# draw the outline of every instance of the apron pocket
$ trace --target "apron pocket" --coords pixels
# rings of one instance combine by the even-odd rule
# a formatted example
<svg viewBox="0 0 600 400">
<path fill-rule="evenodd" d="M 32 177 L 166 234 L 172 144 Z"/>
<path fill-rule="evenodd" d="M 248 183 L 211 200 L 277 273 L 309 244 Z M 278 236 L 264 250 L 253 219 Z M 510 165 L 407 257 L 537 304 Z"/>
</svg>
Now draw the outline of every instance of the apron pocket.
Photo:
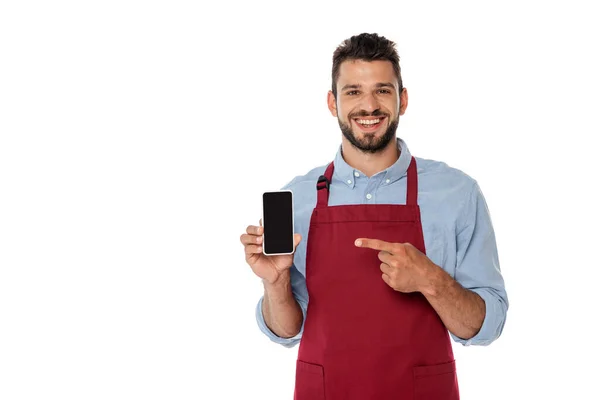
<svg viewBox="0 0 600 400">
<path fill-rule="evenodd" d="M 297 360 L 296 373 L 295 395 L 294 400 L 325 400 L 324 379 L 323 367 L 317 364 L 313 364 Z"/>
<path fill-rule="evenodd" d="M 455 360 L 441 364 L 419 366 L 413 367 L 414 385 L 414 400 L 459 400 L 458 386 L 457 382 Z"/>
</svg>

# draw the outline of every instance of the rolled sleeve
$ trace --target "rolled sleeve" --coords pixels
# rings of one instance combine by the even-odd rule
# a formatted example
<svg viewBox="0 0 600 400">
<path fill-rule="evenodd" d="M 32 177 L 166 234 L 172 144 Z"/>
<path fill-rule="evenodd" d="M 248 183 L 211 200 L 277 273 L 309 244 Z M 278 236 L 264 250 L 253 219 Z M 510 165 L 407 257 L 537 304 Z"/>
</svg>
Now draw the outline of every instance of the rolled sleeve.
<svg viewBox="0 0 600 400">
<path fill-rule="evenodd" d="M 282 338 L 278 336 L 269 329 L 265 322 L 264 317 L 262 311 L 262 305 L 264 297 L 261 297 L 257 305 L 256 312 L 256 317 L 258 325 L 261 331 L 272 341 L 285 347 L 289 348 L 293 347 L 299 343 L 303 333 L 304 321 L 306 316 L 306 312 L 305 307 L 301 307 L 303 314 L 303 322 L 302 327 L 299 333 L 293 337 L 289 338 Z"/>
<path fill-rule="evenodd" d="M 306 319 L 306 314 L 308 302 L 308 296 L 305 278 L 294 266 L 292 266 L 290 276 L 293 294 L 301 309 L 303 314 L 303 320 L 301 328 L 298 334 L 290 338 L 282 338 L 275 334 L 266 324 L 262 310 L 262 305 L 264 298 L 264 296 L 260 298 L 256 308 L 256 318 L 259 328 L 270 340 L 287 348 L 291 348 L 297 345 L 301 339 L 304 327 L 304 322 Z"/>
<path fill-rule="evenodd" d="M 453 340 L 465 346 L 474 345 L 487 346 L 497 339 L 501 335 L 506 318 L 507 306 L 500 295 L 487 288 L 481 288 L 477 289 L 470 289 L 481 297 L 485 303 L 486 312 L 483 324 L 478 333 L 470 339 L 462 339 L 451 333 Z"/>
<path fill-rule="evenodd" d="M 471 345 L 488 345 L 500 337 L 505 324 L 508 307 L 508 300 L 503 279 L 500 268 L 495 235 L 489 211 L 486 202 L 478 184 L 475 182 L 465 206 L 465 211 L 463 215 L 462 228 L 457 236 L 457 264 L 455 272 L 455 278 L 463 287 L 476 293 L 484 300 L 486 313 L 482 326 L 476 335 L 468 339 L 462 339 L 450 333 L 453 340 L 466 346 Z"/>
</svg>

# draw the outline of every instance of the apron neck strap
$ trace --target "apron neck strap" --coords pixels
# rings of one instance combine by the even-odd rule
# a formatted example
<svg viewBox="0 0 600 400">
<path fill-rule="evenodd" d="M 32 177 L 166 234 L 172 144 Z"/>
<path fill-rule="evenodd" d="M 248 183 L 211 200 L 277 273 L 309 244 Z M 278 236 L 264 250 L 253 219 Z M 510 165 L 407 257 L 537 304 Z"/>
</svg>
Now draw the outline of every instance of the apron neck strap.
<svg viewBox="0 0 600 400">
<path fill-rule="evenodd" d="M 417 170 L 416 165 L 416 161 L 414 157 L 412 157 L 411 162 L 408 168 L 407 175 L 407 192 L 406 205 L 417 205 L 418 187 Z"/>
<path fill-rule="evenodd" d="M 317 184 L 317 208 L 322 208 L 327 207 L 328 203 L 329 192 L 330 184 L 332 180 L 334 165 L 332 161 L 327 167 L 324 174 L 319 177 Z"/>
<path fill-rule="evenodd" d="M 332 179 L 334 168 L 333 161 L 327 167 L 323 175 L 319 177 L 316 187 L 317 191 L 317 208 L 323 208 L 328 206 L 329 189 Z M 417 205 L 418 187 L 417 171 L 415 158 L 413 156 L 407 172 L 407 192 L 406 205 Z"/>
</svg>

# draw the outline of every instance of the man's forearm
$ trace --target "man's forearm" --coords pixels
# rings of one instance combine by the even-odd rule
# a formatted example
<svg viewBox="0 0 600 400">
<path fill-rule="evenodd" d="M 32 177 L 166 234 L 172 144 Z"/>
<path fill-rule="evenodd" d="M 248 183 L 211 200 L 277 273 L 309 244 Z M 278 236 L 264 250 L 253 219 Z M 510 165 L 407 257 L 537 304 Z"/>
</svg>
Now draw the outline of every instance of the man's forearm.
<svg viewBox="0 0 600 400">
<path fill-rule="evenodd" d="M 265 290 L 262 306 L 262 311 L 265 322 L 269 329 L 278 336 L 284 338 L 289 338 L 298 334 L 301 328 L 303 320 L 303 314 L 300 306 L 293 295 L 292 291 L 289 271 L 286 271 L 275 284 L 270 284 L 265 281 L 263 282 Z"/>
<path fill-rule="evenodd" d="M 428 287 L 424 288 L 422 292 L 439 316 L 448 330 L 461 339 L 470 339 L 478 333 L 484 321 L 486 310 L 485 302 L 478 294 L 464 288 L 441 268 L 436 266 L 437 269 L 432 271 Z"/>
</svg>

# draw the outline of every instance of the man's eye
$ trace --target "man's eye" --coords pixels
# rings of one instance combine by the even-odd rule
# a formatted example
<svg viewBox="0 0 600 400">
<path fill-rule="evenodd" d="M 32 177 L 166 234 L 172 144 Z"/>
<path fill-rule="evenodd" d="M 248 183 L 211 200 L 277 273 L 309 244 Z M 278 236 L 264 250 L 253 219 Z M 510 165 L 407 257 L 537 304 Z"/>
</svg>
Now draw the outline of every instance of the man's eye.
<svg viewBox="0 0 600 400">
<path fill-rule="evenodd" d="M 379 93 L 384 94 L 389 94 L 392 92 L 389 90 L 385 89 L 381 89 L 380 88 Z"/>
<path fill-rule="evenodd" d="M 354 90 L 355 91 L 350 91 L 345 94 L 352 96 L 359 94 L 358 93 L 358 91 Z"/>
</svg>

